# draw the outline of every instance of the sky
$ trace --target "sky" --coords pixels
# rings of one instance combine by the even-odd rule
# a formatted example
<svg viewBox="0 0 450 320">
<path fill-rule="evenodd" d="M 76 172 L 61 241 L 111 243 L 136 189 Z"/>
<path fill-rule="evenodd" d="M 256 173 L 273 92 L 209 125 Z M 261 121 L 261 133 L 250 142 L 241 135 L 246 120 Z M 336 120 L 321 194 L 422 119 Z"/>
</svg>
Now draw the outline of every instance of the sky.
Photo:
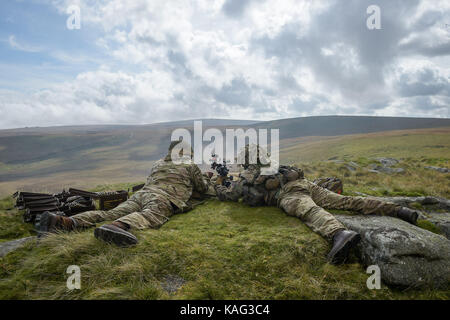
<svg viewBox="0 0 450 320">
<path fill-rule="evenodd" d="M 140 124 L 188 119 L 210 118 L 263 120 L 322 115 L 363 115 L 449 118 L 450 114 L 450 0 L 390 0 L 151 0 L 9 0 L 0 2 L 0 129 L 39 126 L 102 124 Z M 368 29 L 367 20 L 374 16 L 366 8 L 376 4 L 380 10 L 380 29 Z M 80 29 L 68 28 L 67 21 L 73 23 L 71 5 L 80 8 Z"/>
</svg>

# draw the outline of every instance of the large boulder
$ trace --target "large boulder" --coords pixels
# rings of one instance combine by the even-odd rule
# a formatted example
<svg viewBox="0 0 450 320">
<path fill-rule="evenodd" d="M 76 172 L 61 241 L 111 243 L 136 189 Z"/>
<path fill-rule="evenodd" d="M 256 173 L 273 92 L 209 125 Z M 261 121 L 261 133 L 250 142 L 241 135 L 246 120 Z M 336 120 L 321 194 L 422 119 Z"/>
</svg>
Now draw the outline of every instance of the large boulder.
<svg viewBox="0 0 450 320">
<path fill-rule="evenodd" d="M 444 237 L 425 230 L 396 218 L 381 216 L 352 216 L 336 215 L 337 219 L 343 223 L 346 227 L 361 234 L 361 241 L 357 248 L 357 253 L 363 264 L 367 266 L 372 265 L 378 265 L 381 271 L 381 278 L 387 285 L 405 287 L 424 287 L 441 288 L 450 286 L 450 241 Z"/>
</svg>

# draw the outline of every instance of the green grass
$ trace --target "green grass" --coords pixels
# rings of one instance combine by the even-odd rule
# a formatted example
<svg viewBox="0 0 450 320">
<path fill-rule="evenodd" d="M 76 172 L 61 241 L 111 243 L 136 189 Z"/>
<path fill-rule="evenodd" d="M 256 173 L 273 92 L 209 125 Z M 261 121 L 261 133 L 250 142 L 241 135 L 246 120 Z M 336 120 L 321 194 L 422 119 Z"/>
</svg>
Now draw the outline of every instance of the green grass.
<svg viewBox="0 0 450 320">
<path fill-rule="evenodd" d="M 418 220 L 416 225 L 431 232 L 442 235 L 442 233 L 439 229 L 439 228 L 434 225 L 434 224 L 429 221 L 425 220 Z"/>
<path fill-rule="evenodd" d="M 450 129 L 446 128 L 440 129 L 432 129 L 393 131 L 369 134 L 331 137 L 323 140 L 295 144 L 291 143 L 289 147 L 281 149 L 281 153 L 285 160 L 291 162 L 304 162 L 323 161 L 335 157 L 348 160 L 363 158 L 386 157 L 394 157 L 404 159 L 410 159 L 423 160 L 424 165 L 448 166 L 450 147 Z"/>
<path fill-rule="evenodd" d="M 31 224 L 27 224 L 23 223 L 22 215 L 14 207 L 13 198 L 9 197 L 4 199 L 0 200 L 0 242 L 2 242 L 24 237 L 30 236 L 34 234 L 33 227 Z"/>
<path fill-rule="evenodd" d="M 367 273 L 354 257 L 349 265 L 333 266 L 326 263 L 325 257 L 330 245 L 319 236 L 312 232 L 296 218 L 286 216 L 282 211 L 276 208 L 250 208 L 238 203 L 223 203 L 212 200 L 188 213 L 175 216 L 160 229 L 136 232 L 140 242 L 136 247 L 123 249 L 100 242 L 94 238 L 92 229 L 83 232 L 55 234 L 44 239 L 38 244 L 31 242 L 0 260 L 0 299 L 449 299 L 448 291 L 397 291 L 383 286 L 381 290 L 370 290 L 366 288 Z M 66 286 L 66 267 L 76 264 L 81 267 L 81 290 L 67 291 Z M 171 295 L 163 289 L 163 283 L 168 275 L 182 277 L 187 282 L 177 291 Z"/>
<path fill-rule="evenodd" d="M 305 170 L 305 174 L 311 179 L 320 177 L 335 176 L 343 180 L 345 194 L 353 194 L 359 192 L 374 196 L 422 196 L 429 195 L 450 198 L 450 175 L 423 168 L 430 165 L 441 167 L 450 167 L 450 129 L 431 129 L 431 130 L 399 131 L 362 135 L 335 137 L 324 140 L 295 144 L 281 151 L 281 157 L 286 162 L 294 163 Z M 394 174 L 372 173 L 367 170 L 371 164 L 380 164 L 374 159 L 378 157 L 392 157 L 397 159 L 401 162 L 394 167 L 405 168 L 405 173 Z M 356 171 L 351 171 L 344 165 L 351 161 L 355 162 L 359 166 Z M 344 164 L 327 161 L 329 158 L 344 160 Z"/>
<path fill-rule="evenodd" d="M 321 177 L 338 177 L 344 182 L 344 194 L 355 195 L 357 191 L 368 195 L 385 197 L 388 196 L 407 196 L 411 197 L 426 196 L 437 196 L 446 198 L 450 198 L 450 175 L 440 173 L 432 170 L 424 169 L 415 159 L 407 160 L 402 160 L 398 166 L 405 169 L 405 173 L 396 174 L 374 173 L 368 171 L 366 167 L 357 159 L 353 159 L 361 166 L 355 171 L 350 171 L 342 164 L 338 164 L 331 162 L 323 162 L 297 163 L 297 165 L 305 171 L 305 175 L 311 180 Z"/>
</svg>

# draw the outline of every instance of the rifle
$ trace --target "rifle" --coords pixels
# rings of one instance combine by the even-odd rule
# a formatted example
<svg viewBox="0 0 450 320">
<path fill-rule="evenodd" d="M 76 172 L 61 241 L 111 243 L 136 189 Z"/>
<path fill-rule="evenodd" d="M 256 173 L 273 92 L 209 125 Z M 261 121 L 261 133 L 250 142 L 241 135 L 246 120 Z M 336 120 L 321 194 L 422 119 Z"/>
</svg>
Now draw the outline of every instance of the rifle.
<svg viewBox="0 0 450 320">
<path fill-rule="evenodd" d="M 228 176 L 229 172 L 226 161 L 224 159 L 222 164 L 218 163 L 217 162 L 217 156 L 216 154 L 212 154 L 212 160 L 211 169 L 215 170 L 218 174 L 218 177 L 215 183 L 228 187 L 231 185 L 231 181 L 233 180 L 233 176 Z"/>
<path fill-rule="evenodd" d="M 145 183 L 141 184 L 140 184 L 132 187 L 132 191 L 133 193 L 141 189 L 145 186 Z"/>
</svg>

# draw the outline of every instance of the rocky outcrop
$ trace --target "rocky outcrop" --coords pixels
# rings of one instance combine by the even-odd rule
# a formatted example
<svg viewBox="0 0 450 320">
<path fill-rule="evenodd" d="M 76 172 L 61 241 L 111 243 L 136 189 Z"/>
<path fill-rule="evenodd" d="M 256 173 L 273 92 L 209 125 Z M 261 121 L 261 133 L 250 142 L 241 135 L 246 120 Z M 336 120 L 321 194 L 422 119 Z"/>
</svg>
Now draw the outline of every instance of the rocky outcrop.
<svg viewBox="0 0 450 320">
<path fill-rule="evenodd" d="M 443 168 L 432 166 L 426 166 L 423 168 L 436 171 L 442 173 L 446 173 L 450 172 L 450 170 L 447 168 Z"/>
<path fill-rule="evenodd" d="M 399 164 L 399 160 L 392 158 L 374 158 L 381 164 L 373 164 L 369 165 L 368 170 L 369 172 L 380 173 L 390 174 L 399 173 L 403 173 L 406 171 L 402 168 L 392 168 L 392 166 Z"/>
<path fill-rule="evenodd" d="M 402 206 L 409 207 L 413 209 L 415 207 L 411 204 L 417 203 L 423 206 L 425 212 L 419 212 L 419 220 L 424 220 L 428 221 L 433 225 L 445 236 L 450 240 L 450 200 L 443 198 L 428 196 L 424 197 L 376 197 L 376 199 L 387 202 L 392 202 Z M 442 210 L 447 212 L 436 212 L 436 210 Z"/>
<path fill-rule="evenodd" d="M 413 203 L 418 203 L 424 206 L 435 206 L 440 209 L 445 210 L 450 210 L 450 200 L 443 198 L 436 197 L 430 196 L 424 196 L 422 197 L 377 197 L 375 198 L 383 201 L 392 202 L 398 204 L 402 206 L 409 206 Z"/>
<path fill-rule="evenodd" d="M 450 241 L 444 237 L 392 217 L 368 216 L 349 216 L 337 215 L 337 219 L 343 223 L 346 227 L 361 234 L 362 239 L 356 250 L 359 257 L 364 265 L 378 265 L 381 271 L 381 278 L 387 285 L 405 287 L 421 287 L 444 288 L 450 286 Z"/>
<path fill-rule="evenodd" d="M 399 162 L 399 160 L 392 158 L 376 158 L 374 159 L 381 163 L 383 167 L 391 167 L 397 165 Z"/>
<path fill-rule="evenodd" d="M 0 243 L 0 257 L 2 257 L 11 252 L 19 248 L 24 244 L 29 241 L 35 239 L 36 237 L 32 236 L 34 237 L 28 237 L 10 241 L 6 242 Z"/>
</svg>

